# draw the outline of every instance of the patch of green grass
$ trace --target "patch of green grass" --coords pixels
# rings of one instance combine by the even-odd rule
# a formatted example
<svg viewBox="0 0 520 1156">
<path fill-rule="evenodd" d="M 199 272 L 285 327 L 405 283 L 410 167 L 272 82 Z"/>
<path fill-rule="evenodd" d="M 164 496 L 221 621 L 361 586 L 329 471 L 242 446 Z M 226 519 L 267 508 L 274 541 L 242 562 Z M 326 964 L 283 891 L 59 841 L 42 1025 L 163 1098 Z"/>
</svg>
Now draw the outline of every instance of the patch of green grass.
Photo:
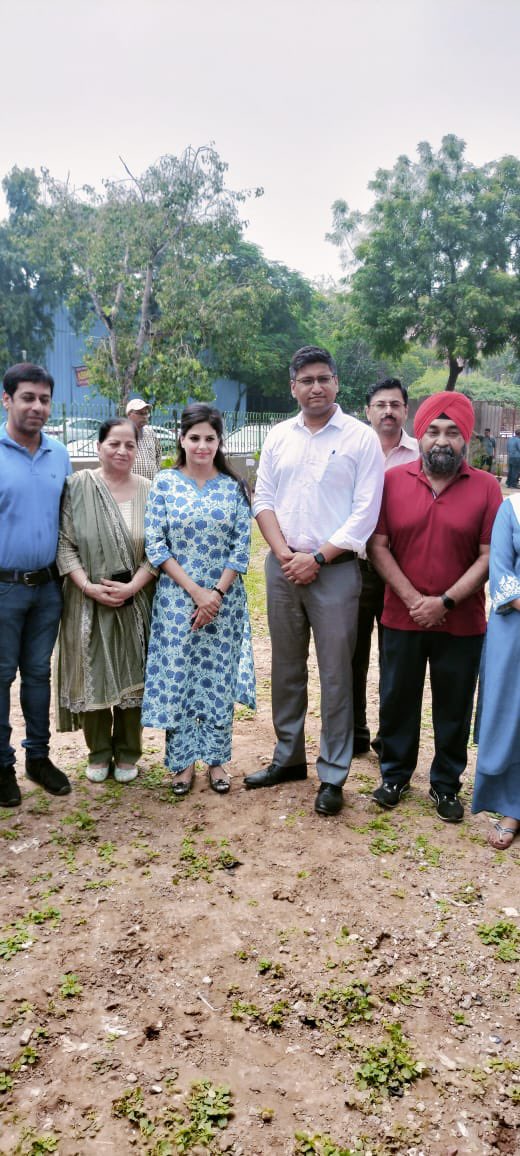
<svg viewBox="0 0 520 1156">
<path fill-rule="evenodd" d="M 280 1030 L 283 1026 L 285 1017 L 289 1009 L 286 1001 L 280 1000 L 276 1001 L 270 1008 L 263 1010 L 253 1003 L 249 1003 L 240 999 L 233 1000 L 230 1014 L 232 1019 L 240 1022 L 246 1019 L 250 1019 L 259 1023 L 273 1030 Z"/>
<path fill-rule="evenodd" d="M 410 1005 L 415 997 L 422 996 L 429 988 L 431 983 L 427 980 L 414 980 L 412 979 L 396 985 L 395 988 L 386 995 L 387 1000 L 393 1004 L 406 1005 Z"/>
<path fill-rule="evenodd" d="M 441 859 L 441 851 L 432 845 L 424 835 L 419 835 L 415 840 L 413 847 L 419 861 L 421 867 L 425 864 L 435 867 L 439 866 Z"/>
<path fill-rule="evenodd" d="M 83 988 L 77 976 L 73 973 L 66 973 L 61 977 L 60 994 L 63 998 L 72 998 L 81 995 Z"/>
<path fill-rule="evenodd" d="M 12 1090 L 13 1085 L 13 1081 L 9 1074 L 4 1070 L 0 1072 L 0 1094 L 5 1094 Z"/>
<path fill-rule="evenodd" d="M 369 986 L 361 981 L 355 981 L 350 985 L 342 988 L 332 985 L 318 994 L 316 998 L 317 1003 L 327 1012 L 327 1021 L 336 1032 L 340 1032 L 347 1026 L 355 1022 L 372 1020 L 374 1002 L 371 995 Z"/>
<path fill-rule="evenodd" d="M 60 821 L 65 825 L 71 825 L 82 831 L 91 831 L 96 824 L 96 819 L 90 814 L 86 808 L 80 808 L 77 810 L 72 812 Z"/>
<path fill-rule="evenodd" d="M 5 927 L 3 931 L 7 933 L 6 938 L 0 939 L 0 957 L 6 961 L 11 959 L 19 952 L 27 948 L 31 942 L 30 936 L 20 921 L 17 924 Z"/>
<path fill-rule="evenodd" d="M 316 1134 L 312 1136 L 305 1132 L 299 1131 L 295 1133 L 295 1145 L 293 1149 L 293 1156 L 358 1156 L 362 1156 L 363 1150 L 357 1143 L 353 1149 L 343 1147 L 329 1136 L 324 1134 Z"/>
<path fill-rule="evenodd" d="M 54 926 L 61 920 L 61 914 L 59 910 L 53 907 L 49 907 L 42 910 L 32 910 L 27 913 L 23 920 L 24 923 L 42 924 L 50 920 Z"/>
<path fill-rule="evenodd" d="M 495 957 L 504 962 L 517 962 L 520 958 L 520 930 L 514 922 L 502 920 L 490 925 L 481 924 L 477 929 L 478 934 L 483 943 L 487 945 L 496 946 Z"/>
<path fill-rule="evenodd" d="M 193 1084 L 187 1102 L 190 1119 L 175 1132 L 175 1141 L 178 1153 L 185 1154 L 196 1146 L 212 1151 L 213 1147 L 212 1142 L 221 1130 L 225 1129 L 233 1113 L 232 1094 L 228 1086 L 223 1085 L 215 1086 L 208 1080 L 202 1080 Z"/>
<path fill-rule="evenodd" d="M 28 1129 L 23 1132 L 23 1147 L 19 1150 L 17 1147 L 16 1152 L 20 1151 L 23 1156 L 45 1156 L 46 1153 L 56 1152 L 61 1138 L 54 1133 L 35 1134 L 33 1130 Z"/>
<path fill-rule="evenodd" d="M 110 865 L 112 865 L 116 851 L 115 845 L 109 841 L 103 843 L 98 847 L 97 852 L 99 858 Z"/>
<path fill-rule="evenodd" d="M 283 978 L 285 975 L 285 969 L 282 963 L 275 963 L 266 959 L 261 959 L 258 963 L 258 974 L 263 975 L 269 974 L 270 977 L 275 978 Z"/>
<path fill-rule="evenodd" d="M 410 1083 L 426 1074 L 426 1066 L 414 1060 L 409 1047 L 409 1043 L 403 1035 L 401 1025 L 396 1023 L 384 1026 L 389 1038 L 368 1047 L 361 1055 L 361 1062 L 355 1071 L 355 1083 L 362 1089 L 369 1089 L 371 1097 L 376 1099 L 380 1096 L 401 1096 Z"/>
<path fill-rule="evenodd" d="M 33 1066 L 37 1064 L 39 1060 L 39 1054 L 36 1049 L 30 1046 L 25 1046 L 17 1060 L 12 1065 L 12 1071 L 16 1072 L 20 1071 L 22 1067 L 29 1066 Z"/>
<path fill-rule="evenodd" d="M 147 1136 L 151 1136 L 156 1128 L 145 1110 L 143 1104 L 143 1095 L 142 1090 L 138 1085 L 134 1088 L 126 1090 L 120 1098 L 112 1102 L 112 1114 L 117 1118 L 126 1118 L 134 1126 L 138 1128 L 142 1135 Z"/>
</svg>

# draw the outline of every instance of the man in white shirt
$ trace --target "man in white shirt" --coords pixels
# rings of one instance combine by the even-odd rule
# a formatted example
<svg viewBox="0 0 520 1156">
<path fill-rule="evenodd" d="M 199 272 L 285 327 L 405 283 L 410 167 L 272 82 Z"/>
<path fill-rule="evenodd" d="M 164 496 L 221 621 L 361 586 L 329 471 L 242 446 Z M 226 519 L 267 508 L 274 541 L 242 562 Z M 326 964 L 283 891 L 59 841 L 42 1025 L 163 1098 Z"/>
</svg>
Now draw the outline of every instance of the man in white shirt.
<svg viewBox="0 0 520 1156">
<path fill-rule="evenodd" d="M 383 610 L 385 584 L 369 561 L 363 557 L 360 561 L 362 584 L 359 606 L 357 638 L 353 661 L 354 739 L 354 756 L 364 755 L 370 748 L 370 733 L 367 722 L 367 681 L 374 621 L 378 623 L 379 650 L 381 655 L 382 639 L 381 617 Z M 404 428 L 408 412 L 408 392 L 398 378 L 386 378 L 369 387 L 366 394 L 366 416 L 378 436 L 385 459 L 385 471 L 419 459 L 419 450 L 417 440 L 409 436 Z M 379 741 L 377 735 L 372 745 L 377 752 Z"/>
<path fill-rule="evenodd" d="M 376 524 L 381 500 L 384 459 L 375 431 L 342 412 L 336 401 L 338 381 L 336 364 L 327 350 L 307 345 L 295 353 L 290 366 L 291 393 L 302 410 L 297 416 L 275 426 L 268 435 L 261 454 L 253 509 L 262 533 L 271 548 L 266 560 L 267 606 L 272 648 L 272 711 L 277 740 L 271 765 L 244 778 L 247 789 L 264 787 L 307 778 L 304 728 L 307 706 L 308 654 L 311 629 L 314 637 L 321 687 L 321 739 L 317 767 L 320 784 L 314 810 L 323 815 L 337 814 L 343 806 L 342 786 L 347 777 L 353 750 L 352 659 L 356 636 L 358 604 L 361 582 L 357 558 Z"/>
</svg>

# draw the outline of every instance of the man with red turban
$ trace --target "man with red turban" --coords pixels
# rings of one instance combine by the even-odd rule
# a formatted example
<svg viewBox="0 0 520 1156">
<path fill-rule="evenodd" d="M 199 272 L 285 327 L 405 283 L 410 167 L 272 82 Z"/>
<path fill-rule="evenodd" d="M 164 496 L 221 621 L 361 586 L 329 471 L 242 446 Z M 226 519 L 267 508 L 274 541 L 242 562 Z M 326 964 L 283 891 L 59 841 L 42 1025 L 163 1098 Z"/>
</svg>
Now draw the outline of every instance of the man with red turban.
<svg viewBox="0 0 520 1156">
<path fill-rule="evenodd" d="M 460 822 L 465 811 L 458 797 L 467 758 L 467 747 L 482 644 L 486 626 L 484 594 L 492 526 L 502 499 L 499 483 L 489 473 L 470 467 L 465 459 L 474 424 L 474 412 L 470 400 L 458 392 L 440 392 L 426 399 L 418 408 L 414 424 L 421 459 L 387 472 L 379 521 L 368 548 L 370 558 L 386 584 L 383 616 L 383 646 L 380 695 L 381 784 L 372 795 L 380 806 L 393 809 L 407 791 L 418 759 L 423 686 L 428 662 L 432 695 L 435 753 L 430 770 L 430 794 L 440 818 L 447 822 Z"/>
</svg>

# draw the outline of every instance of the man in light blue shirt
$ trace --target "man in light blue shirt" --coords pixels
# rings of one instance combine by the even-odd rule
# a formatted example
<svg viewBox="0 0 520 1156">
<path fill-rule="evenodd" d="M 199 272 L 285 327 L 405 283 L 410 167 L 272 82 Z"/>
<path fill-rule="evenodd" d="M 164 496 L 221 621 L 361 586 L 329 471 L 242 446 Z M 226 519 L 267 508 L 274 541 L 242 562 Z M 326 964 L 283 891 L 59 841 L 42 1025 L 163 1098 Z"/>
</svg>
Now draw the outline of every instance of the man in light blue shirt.
<svg viewBox="0 0 520 1156">
<path fill-rule="evenodd" d="M 54 383 L 52 376 L 40 366 L 25 362 L 8 368 L 3 380 L 3 404 L 8 420 L 0 429 L 0 650 L 0 806 L 11 807 L 21 804 L 21 796 L 15 773 L 15 751 L 10 741 L 10 689 L 19 669 L 20 675 L 20 700 L 26 726 L 26 776 L 53 794 L 62 796 L 70 792 L 69 779 L 49 759 L 50 662 L 61 616 L 61 592 L 55 560 L 57 548 L 61 497 L 66 476 L 72 472 L 66 447 L 41 432 L 50 413 Z"/>
</svg>

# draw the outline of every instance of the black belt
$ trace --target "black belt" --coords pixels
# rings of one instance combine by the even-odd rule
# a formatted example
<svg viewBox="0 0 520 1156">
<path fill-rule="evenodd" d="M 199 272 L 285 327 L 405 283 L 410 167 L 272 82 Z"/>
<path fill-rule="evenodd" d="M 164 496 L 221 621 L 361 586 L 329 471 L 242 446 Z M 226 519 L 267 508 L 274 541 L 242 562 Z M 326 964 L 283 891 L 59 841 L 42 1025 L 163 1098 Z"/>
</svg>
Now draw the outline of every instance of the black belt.
<svg viewBox="0 0 520 1156">
<path fill-rule="evenodd" d="M 361 570 L 368 572 L 372 572 L 377 573 L 372 563 L 367 559 L 359 559 L 359 563 Z"/>
<path fill-rule="evenodd" d="M 358 560 L 358 556 L 356 552 L 348 550 L 343 552 L 332 559 L 326 564 L 331 565 L 335 565 L 344 563 L 349 562 L 354 560 Z"/>
<path fill-rule="evenodd" d="M 0 570 L 0 582 L 9 583 L 19 583 L 30 587 L 42 585 L 59 578 L 59 573 L 56 564 L 52 563 L 50 566 L 37 570 L 30 571 L 12 570 Z"/>
</svg>

